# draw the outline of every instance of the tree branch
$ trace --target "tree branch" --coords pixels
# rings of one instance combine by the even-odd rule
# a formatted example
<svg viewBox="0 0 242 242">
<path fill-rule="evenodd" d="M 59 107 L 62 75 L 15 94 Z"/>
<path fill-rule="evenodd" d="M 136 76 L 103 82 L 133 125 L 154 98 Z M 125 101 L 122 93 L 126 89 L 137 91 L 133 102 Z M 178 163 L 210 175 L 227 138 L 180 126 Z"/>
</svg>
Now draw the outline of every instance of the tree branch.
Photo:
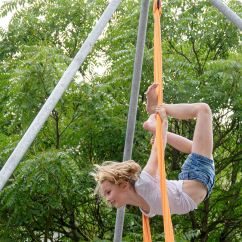
<svg viewBox="0 0 242 242">
<path fill-rule="evenodd" d="M 47 242 L 48 238 L 49 228 L 50 227 L 53 214 L 53 209 L 54 208 L 50 207 L 50 210 L 48 219 L 46 223 L 45 233 L 44 242 Z"/>
<path fill-rule="evenodd" d="M 176 52 L 178 54 L 182 56 L 190 63 L 192 63 L 184 53 L 180 52 L 177 50 L 176 49 L 171 42 L 172 41 L 168 41 L 170 45 Z"/>
<path fill-rule="evenodd" d="M 31 236 L 33 238 L 38 242 L 42 242 L 33 232 L 28 225 L 24 223 L 24 227 L 27 229 Z"/>
<path fill-rule="evenodd" d="M 213 153 L 221 144 L 222 139 L 234 129 L 235 125 L 237 120 L 235 119 L 234 119 L 231 124 L 229 128 L 224 132 L 221 134 L 219 138 L 216 142 L 213 147 Z"/>
<path fill-rule="evenodd" d="M 235 159 L 237 156 L 242 154 L 242 150 L 240 151 L 233 156 L 228 160 L 229 161 L 219 167 L 220 168 L 216 170 L 216 175 L 219 173 L 228 166 L 231 162 L 235 161 Z"/>
</svg>

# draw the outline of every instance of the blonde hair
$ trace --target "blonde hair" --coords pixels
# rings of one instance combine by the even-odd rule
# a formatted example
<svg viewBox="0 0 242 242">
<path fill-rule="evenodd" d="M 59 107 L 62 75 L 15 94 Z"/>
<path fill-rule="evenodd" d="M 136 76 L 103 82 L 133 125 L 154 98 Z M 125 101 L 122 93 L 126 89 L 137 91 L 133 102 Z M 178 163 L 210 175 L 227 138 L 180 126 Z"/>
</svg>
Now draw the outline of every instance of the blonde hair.
<svg viewBox="0 0 242 242">
<path fill-rule="evenodd" d="M 97 194 L 102 195 L 101 191 L 100 186 L 106 180 L 113 184 L 119 186 L 125 181 L 129 183 L 130 185 L 134 187 L 135 183 L 138 179 L 138 177 L 141 171 L 141 168 L 139 164 L 132 160 L 131 160 L 123 162 L 119 162 L 107 161 L 100 165 L 95 164 L 96 170 L 95 168 L 95 172 L 90 173 L 95 179 L 97 181 L 97 185 L 95 189 L 94 194 Z"/>
</svg>

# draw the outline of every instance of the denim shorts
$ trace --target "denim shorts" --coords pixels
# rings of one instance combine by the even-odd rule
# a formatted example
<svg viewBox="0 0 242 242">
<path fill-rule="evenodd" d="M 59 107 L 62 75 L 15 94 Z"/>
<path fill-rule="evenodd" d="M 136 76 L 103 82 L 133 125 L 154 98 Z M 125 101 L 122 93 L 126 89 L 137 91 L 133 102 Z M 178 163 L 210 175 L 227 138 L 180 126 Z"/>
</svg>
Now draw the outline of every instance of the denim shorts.
<svg viewBox="0 0 242 242">
<path fill-rule="evenodd" d="M 195 180 L 200 182 L 205 185 L 206 189 L 207 188 L 208 192 L 204 200 L 206 200 L 209 196 L 210 195 L 214 185 L 215 181 L 215 170 L 213 160 L 210 159 L 201 155 L 194 153 L 189 154 L 189 155 L 184 163 L 181 168 L 181 172 L 179 175 L 179 180 Z"/>
</svg>

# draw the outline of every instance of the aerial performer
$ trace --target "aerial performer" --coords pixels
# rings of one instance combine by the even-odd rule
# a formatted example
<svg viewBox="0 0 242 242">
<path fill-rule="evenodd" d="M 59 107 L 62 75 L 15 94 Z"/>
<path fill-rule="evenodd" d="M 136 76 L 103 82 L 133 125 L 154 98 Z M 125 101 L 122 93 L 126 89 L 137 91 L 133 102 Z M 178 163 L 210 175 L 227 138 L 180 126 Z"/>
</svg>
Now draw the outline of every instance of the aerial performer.
<svg viewBox="0 0 242 242">
<path fill-rule="evenodd" d="M 199 204 L 208 198 L 214 185 L 215 177 L 215 170 L 212 153 L 213 147 L 212 113 L 210 107 L 204 103 L 182 104 L 161 104 L 157 105 L 157 94 L 156 89 L 159 83 L 155 83 L 147 89 L 147 103 L 146 110 L 151 114 L 149 118 L 142 126 L 153 134 L 151 141 L 154 145 L 153 149 L 146 165 L 142 171 L 140 165 L 133 160 L 122 162 L 105 162 L 101 165 L 96 165 L 96 170 L 92 174 L 97 182 L 95 192 L 100 194 L 105 197 L 107 202 L 118 208 L 128 204 L 138 206 L 143 214 L 149 217 L 157 215 L 163 215 L 162 208 L 160 185 L 159 176 L 157 175 L 158 167 L 158 162 L 156 144 L 155 140 L 156 124 L 155 113 L 159 114 L 162 121 L 162 136 L 164 150 L 167 143 L 182 152 L 189 154 L 181 168 L 181 172 L 178 177 L 178 180 L 166 180 L 167 192 L 171 214 L 185 214 L 196 209 Z M 168 132 L 168 121 L 167 116 L 183 120 L 196 118 L 196 124 L 192 141 L 178 135 Z"/>
</svg>

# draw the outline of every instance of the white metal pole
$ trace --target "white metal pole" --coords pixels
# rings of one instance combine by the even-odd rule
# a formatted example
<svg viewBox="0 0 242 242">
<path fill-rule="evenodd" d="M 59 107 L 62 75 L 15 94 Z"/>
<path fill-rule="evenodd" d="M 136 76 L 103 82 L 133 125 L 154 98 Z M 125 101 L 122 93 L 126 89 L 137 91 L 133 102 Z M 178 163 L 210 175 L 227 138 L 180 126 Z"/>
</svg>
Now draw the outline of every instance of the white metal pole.
<svg viewBox="0 0 242 242">
<path fill-rule="evenodd" d="M 212 4 L 222 13 L 232 22 L 242 31 L 242 19 L 227 6 L 221 1 L 219 0 L 209 0 L 211 4 Z"/>
<path fill-rule="evenodd" d="M 136 53 L 134 67 L 132 84 L 130 101 L 128 118 L 126 134 L 125 145 L 124 152 L 123 161 L 131 160 L 132 152 L 134 135 L 135 125 L 137 110 L 139 93 L 143 59 L 144 50 L 146 35 L 149 7 L 149 0 L 142 0 L 140 14 L 138 34 L 136 48 Z M 113 242 L 121 242 L 122 240 L 123 225 L 124 221 L 125 210 L 125 206 L 117 210 L 115 230 L 114 238 Z"/>
<path fill-rule="evenodd" d="M 0 192 L 4 186 L 26 152 L 36 136 L 42 127 L 56 105 L 65 91 L 68 87 L 73 78 L 85 59 L 91 50 L 98 38 L 116 10 L 121 1 L 122 0 L 112 0 L 109 4 L 105 10 L 97 23 L 89 35 L 81 48 L 65 72 L 53 91 L 28 129 L 7 161 L 0 172 Z"/>
</svg>

